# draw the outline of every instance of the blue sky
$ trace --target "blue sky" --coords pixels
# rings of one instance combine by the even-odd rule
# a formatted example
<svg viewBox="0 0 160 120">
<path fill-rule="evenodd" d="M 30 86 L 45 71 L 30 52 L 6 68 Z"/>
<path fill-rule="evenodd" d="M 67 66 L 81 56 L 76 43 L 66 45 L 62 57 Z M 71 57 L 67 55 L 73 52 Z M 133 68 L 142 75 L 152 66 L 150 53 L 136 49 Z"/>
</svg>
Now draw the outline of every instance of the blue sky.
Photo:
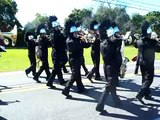
<svg viewBox="0 0 160 120">
<path fill-rule="evenodd" d="M 57 16 L 60 23 L 63 24 L 64 18 L 66 18 L 71 12 L 74 8 L 80 9 L 85 8 L 93 8 L 95 9 L 101 4 L 92 0 L 15 0 L 18 6 L 18 12 L 16 15 L 21 24 L 24 25 L 28 22 L 33 20 L 35 18 L 35 14 L 38 13 L 45 15 L 55 15 Z M 114 3 L 110 5 L 119 4 L 120 4 L 137 7 L 138 8 L 145 6 L 146 9 L 148 10 L 152 9 L 153 10 L 160 10 L 160 1 L 158 0 L 143 0 L 143 2 L 135 2 L 140 0 L 109 0 L 107 1 Z M 129 8 L 128 10 L 127 8 L 127 13 L 131 15 L 133 13 L 139 13 L 143 15 L 147 13 L 149 11 L 144 10 L 140 10 L 133 8 Z M 151 5 L 149 4 L 153 4 L 154 5 Z M 146 4 L 143 3 L 148 3 Z M 108 4 L 103 4 L 106 5 Z M 151 1 L 153 2 L 150 2 Z M 156 5 L 158 6 L 155 6 Z"/>
</svg>

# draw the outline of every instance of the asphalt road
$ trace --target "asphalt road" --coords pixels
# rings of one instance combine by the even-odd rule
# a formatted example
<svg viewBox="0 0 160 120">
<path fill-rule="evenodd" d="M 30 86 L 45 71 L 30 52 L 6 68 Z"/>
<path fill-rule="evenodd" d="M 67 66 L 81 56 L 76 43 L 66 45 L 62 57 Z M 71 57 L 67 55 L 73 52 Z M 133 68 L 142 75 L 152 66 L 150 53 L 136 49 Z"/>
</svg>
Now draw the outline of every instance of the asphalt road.
<svg viewBox="0 0 160 120">
<path fill-rule="evenodd" d="M 120 85 L 117 89 L 117 93 L 122 101 L 122 106 L 119 108 L 114 108 L 112 98 L 110 95 L 106 101 L 105 110 L 108 112 L 101 114 L 95 110 L 97 103 L 105 85 L 105 81 L 94 81 L 94 83 L 90 83 L 83 75 L 82 77 L 84 85 L 87 90 L 85 94 L 78 94 L 77 92 L 76 85 L 73 86 L 70 93 L 73 97 L 73 99 L 66 99 L 61 93 L 64 88 L 64 86 L 59 85 L 59 81 L 55 80 L 55 85 L 57 89 L 54 90 L 50 89 L 46 86 L 46 82 L 44 78 L 39 79 L 43 82 L 39 84 L 33 81 L 31 74 L 30 78 L 26 77 L 23 71 L 0 73 L 0 120 L 160 120 L 160 81 L 159 83 L 160 77 L 160 62 L 156 60 L 155 67 L 155 76 L 154 81 L 151 87 L 152 92 L 155 99 L 151 101 L 145 100 L 146 105 L 141 104 L 140 102 L 135 99 L 135 97 L 141 85 L 141 78 L 140 74 L 136 75 L 133 74 L 135 63 L 128 63 L 127 73 L 124 79 L 120 79 Z M 64 74 L 64 79 L 68 80 L 71 74 Z M 100 70 L 102 78 L 103 76 L 103 71 L 102 66 Z M 92 66 L 87 66 L 90 71 Z M 85 74 L 82 69 L 82 75 Z M 44 72 L 41 76 L 45 76 Z"/>
</svg>

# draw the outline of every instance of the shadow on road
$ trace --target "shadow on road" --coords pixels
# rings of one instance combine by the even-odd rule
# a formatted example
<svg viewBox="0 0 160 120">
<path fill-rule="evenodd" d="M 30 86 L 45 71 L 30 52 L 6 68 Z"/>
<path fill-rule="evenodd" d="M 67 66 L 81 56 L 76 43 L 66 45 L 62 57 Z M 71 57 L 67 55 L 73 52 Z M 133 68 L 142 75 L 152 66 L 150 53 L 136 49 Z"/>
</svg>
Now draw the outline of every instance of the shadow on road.
<svg viewBox="0 0 160 120">
<path fill-rule="evenodd" d="M 19 100 L 11 101 L 4 101 L 0 100 L 0 105 L 7 105 L 12 103 L 21 102 Z M 1 120 L 1 119 L 0 118 L 0 120 Z"/>
<path fill-rule="evenodd" d="M 154 75 L 154 77 L 160 77 L 160 75 Z"/>
<path fill-rule="evenodd" d="M 0 85 L 0 93 L 1 91 L 1 90 L 10 89 L 12 89 L 12 87 L 11 87 Z"/>
<path fill-rule="evenodd" d="M 119 86 L 117 91 L 119 91 L 128 92 L 123 95 L 120 96 L 120 97 L 122 101 L 122 106 L 119 108 L 131 114 L 128 114 L 128 115 L 121 113 L 110 113 L 106 112 L 99 115 L 114 117 L 115 118 L 124 119 L 135 120 L 139 119 L 140 120 L 146 119 L 144 120 L 150 120 L 158 118 L 160 115 L 159 111 L 160 109 L 160 100 L 156 99 L 152 100 L 153 101 L 145 100 L 146 104 L 144 105 L 140 103 L 134 98 L 129 98 L 132 96 L 133 96 L 133 92 L 138 92 L 139 88 L 140 90 L 140 85 L 136 84 L 134 81 L 134 79 L 128 79 L 124 80 L 120 80 L 120 87 Z M 97 103 L 97 102 L 99 99 L 102 92 L 101 91 L 102 87 L 96 87 L 91 85 L 87 85 L 84 87 L 88 88 L 86 93 L 83 94 L 87 96 L 94 99 L 78 98 L 74 97 L 70 100 L 73 100 L 85 102 L 92 102 Z M 114 106 L 111 95 L 110 94 L 107 98 L 106 103 L 108 106 L 114 107 Z M 158 97 L 159 97 L 159 95 L 160 87 L 156 87 L 154 90 L 152 87 L 153 95 L 153 96 Z M 128 96 L 125 95 L 130 94 L 132 94 Z M 126 89 L 119 89 L 120 88 L 124 88 Z"/>
<path fill-rule="evenodd" d="M 0 115 L 0 120 L 7 120 L 7 119 L 1 116 Z"/>
</svg>

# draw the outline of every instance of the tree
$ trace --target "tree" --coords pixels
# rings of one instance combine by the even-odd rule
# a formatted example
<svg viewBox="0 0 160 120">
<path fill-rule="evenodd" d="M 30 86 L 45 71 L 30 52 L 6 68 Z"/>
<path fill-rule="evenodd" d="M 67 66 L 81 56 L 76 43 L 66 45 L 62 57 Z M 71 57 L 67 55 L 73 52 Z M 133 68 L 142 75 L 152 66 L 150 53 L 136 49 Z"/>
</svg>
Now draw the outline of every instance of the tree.
<svg viewBox="0 0 160 120">
<path fill-rule="evenodd" d="M 137 13 L 136 13 L 132 15 L 132 29 L 134 32 L 135 33 L 140 33 L 140 29 L 142 21 L 146 18 L 145 17 Z"/>
<path fill-rule="evenodd" d="M 91 18 L 92 20 L 92 10 L 88 9 L 81 9 L 83 10 L 79 9 L 75 9 L 71 11 L 73 12 L 70 14 L 69 15 L 67 19 L 64 21 L 68 21 L 66 20 L 70 19 L 79 24 L 80 25 L 82 25 L 84 27 L 88 27 L 90 23 L 89 22 Z"/>
<path fill-rule="evenodd" d="M 11 0 L 1 0 L 0 5 L 0 29 L 3 31 L 10 31 L 14 26 L 15 25 L 19 26 L 17 27 L 22 27 L 18 20 L 17 20 L 16 16 L 15 16 L 18 10 L 17 9 L 17 5 L 15 1 Z"/>
<path fill-rule="evenodd" d="M 100 6 L 97 10 L 94 16 L 94 18 L 100 22 L 101 22 L 105 19 L 107 18 L 111 20 L 116 22 L 119 26 L 119 27 L 122 32 L 126 32 L 126 28 L 127 29 L 129 24 L 128 23 L 130 22 L 130 18 L 128 14 L 127 14 L 125 9 L 123 6 L 123 8 L 116 6 L 118 7 L 112 8 L 107 7 L 103 6 Z"/>
<path fill-rule="evenodd" d="M 42 15 L 38 13 L 34 16 L 36 16 L 34 20 L 32 22 L 28 22 L 25 26 L 25 30 L 35 30 L 38 25 L 42 23 L 45 24 L 46 24 L 48 20 L 48 16 Z"/>
<path fill-rule="evenodd" d="M 149 12 L 149 13 L 145 15 L 145 18 L 150 22 L 153 29 L 158 35 L 159 37 L 160 35 L 160 12 L 158 11 L 152 11 L 154 12 Z"/>
</svg>

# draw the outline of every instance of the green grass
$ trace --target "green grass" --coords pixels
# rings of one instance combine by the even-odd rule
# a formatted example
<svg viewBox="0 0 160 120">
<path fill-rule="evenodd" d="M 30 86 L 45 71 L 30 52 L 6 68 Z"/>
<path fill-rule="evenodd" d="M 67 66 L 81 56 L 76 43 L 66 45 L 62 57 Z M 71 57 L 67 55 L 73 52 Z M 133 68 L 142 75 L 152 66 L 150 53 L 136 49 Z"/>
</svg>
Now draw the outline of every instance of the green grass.
<svg viewBox="0 0 160 120">
<path fill-rule="evenodd" d="M 13 71 L 25 70 L 29 65 L 30 64 L 29 61 L 27 54 L 27 49 L 5 49 L 8 51 L 4 53 L 1 53 L 0 62 L 0 72 Z M 137 49 L 133 47 L 129 46 L 128 45 L 125 49 L 125 56 L 129 58 L 131 62 L 131 60 L 132 58 L 137 55 Z M 86 64 L 91 65 L 92 63 L 90 52 L 90 48 L 84 50 L 85 62 Z M 52 67 L 51 54 L 50 55 L 51 51 L 51 48 L 49 48 L 49 63 L 50 67 Z M 159 59 L 160 61 L 160 54 L 158 53 L 156 53 L 156 59 Z M 101 65 L 103 62 L 101 57 L 101 59 Z"/>
</svg>

